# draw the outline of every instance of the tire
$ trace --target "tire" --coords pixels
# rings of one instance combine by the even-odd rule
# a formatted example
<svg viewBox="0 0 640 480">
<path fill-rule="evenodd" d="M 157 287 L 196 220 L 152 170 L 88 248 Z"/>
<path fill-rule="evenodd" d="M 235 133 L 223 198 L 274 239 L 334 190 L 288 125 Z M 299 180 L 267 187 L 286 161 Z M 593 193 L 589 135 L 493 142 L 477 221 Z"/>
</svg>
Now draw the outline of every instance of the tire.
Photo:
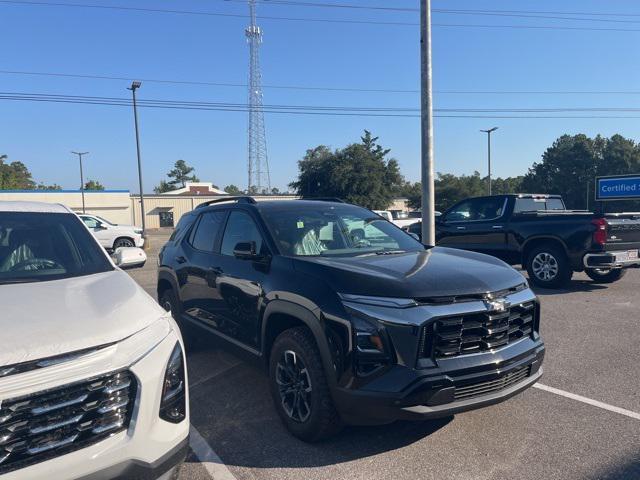
<svg viewBox="0 0 640 480">
<path fill-rule="evenodd" d="M 596 283 L 612 283 L 617 281 L 621 279 L 626 273 L 626 269 L 611 269 L 607 270 L 599 269 L 588 269 L 584 272 Z"/>
<path fill-rule="evenodd" d="M 135 243 L 131 238 L 125 237 L 120 237 L 115 240 L 113 246 L 113 248 L 114 252 L 117 248 L 124 247 L 135 247 Z"/>
<path fill-rule="evenodd" d="M 564 251 L 556 245 L 550 244 L 543 244 L 533 249 L 529 254 L 525 265 L 531 282 L 538 287 L 554 289 L 566 287 L 571 279 L 573 273 L 566 255 Z"/>
<path fill-rule="evenodd" d="M 181 318 L 182 308 L 181 304 L 176 295 L 172 289 L 168 289 L 163 291 L 159 300 L 159 304 L 167 311 L 171 311 L 173 317 L 180 329 L 182 335 L 186 350 L 190 352 L 197 349 L 199 345 L 199 340 L 192 328 L 185 324 Z"/>
<path fill-rule="evenodd" d="M 271 350 L 269 366 L 269 383 L 276 410 L 288 430 L 296 437 L 307 442 L 316 442 L 330 437 L 340 431 L 342 424 L 340 417 L 333 403 L 320 354 L 313 336 L 307 328 L 298 327 L 287 330 L 279 335 L 275 341 Z M 296 405 L 296 394 L 299 399 Z"/>
</svg>

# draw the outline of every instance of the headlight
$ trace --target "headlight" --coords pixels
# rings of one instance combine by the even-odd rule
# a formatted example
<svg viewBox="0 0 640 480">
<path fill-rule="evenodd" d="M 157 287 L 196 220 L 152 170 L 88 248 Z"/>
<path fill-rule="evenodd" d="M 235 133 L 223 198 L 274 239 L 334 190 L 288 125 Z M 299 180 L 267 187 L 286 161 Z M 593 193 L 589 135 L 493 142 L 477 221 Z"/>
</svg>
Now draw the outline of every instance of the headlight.
<svg viewBox="0 0 640 480">
<path fill-rule="evenodd" d="M 134 229 L 134 233 L 140 235 L 144 232 L 143 231 L 142 229 Z"/>
<path fill-rule="evenodd" d="M 165 420 L 172 423 L 178 423 L 185 419 L 186 415 L 186 389 L 185 366 L 183 352 L 179 342 L 175 345 L 166 368 L 163 384 L 162 397 L 160 407 L 160 417 Z"/>
</svg>

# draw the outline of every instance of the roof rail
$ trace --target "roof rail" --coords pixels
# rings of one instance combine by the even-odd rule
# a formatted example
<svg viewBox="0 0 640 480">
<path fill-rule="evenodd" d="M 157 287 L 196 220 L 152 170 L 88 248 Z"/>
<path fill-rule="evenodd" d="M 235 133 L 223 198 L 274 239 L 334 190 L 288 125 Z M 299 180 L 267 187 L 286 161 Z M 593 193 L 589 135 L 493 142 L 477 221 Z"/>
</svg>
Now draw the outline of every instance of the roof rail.
<svg viewBox="0 0 640 480">
<path fill-rule="evenodd" d="M 196 209 L 206 207 L 217 203 L 232 202 L 250 204 L 256 204 L 257 202 L 252 197 L 248 196 L 229 196 L 227 197 L 219 198 L 202 203 L 196 206 Z"/>
<path fill-rule="evenodd" d="M 303 197 L 297 200 L 319 201 L 331 202 L 342 203 L 347 203 L 342 200 L 342 199 L 335 197 Z"/>
</svg>

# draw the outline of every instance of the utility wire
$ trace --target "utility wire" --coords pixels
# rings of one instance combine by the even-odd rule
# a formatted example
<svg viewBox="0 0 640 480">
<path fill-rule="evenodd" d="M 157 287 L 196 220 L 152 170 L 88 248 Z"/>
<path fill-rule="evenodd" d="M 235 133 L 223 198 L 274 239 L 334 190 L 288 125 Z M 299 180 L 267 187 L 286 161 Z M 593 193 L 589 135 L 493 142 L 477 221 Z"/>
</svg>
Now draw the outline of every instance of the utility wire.
<svg viewBox="0 0 640 480">
<path fill-rule="evenodd" d="M 247 88 L 247 83 L 219 82 L 148 78 L 131 75 L 123 76 L 63 73 L 57 72 L 23 71 L 14 70 L 0 70 L 0 74 L 68 78 L 99 80 L 126 81 L 138 80 L 143 82 L 176 85 L 193 85 Z M 591 90 L 436 90 L 435 93 L 442 94 L 487 95 L 640 95 L 640 90 L 605 90 L 601 91 Z M 325 86 L 277 85 L 269 84 L 262 87 L 271 89 L 325 91 L 377 93 L 420 93 L 419 89 L 369 88 Z"/>
<path fill-rule="evenodd" d="M 247 15 L 227 13 L 149 8 L 87 4 L 40 2 L 29 0 L 0 0 L 0 3 L 17 5 L 99 9 L 153 13 L 223 17 L 240 18 L 248 18 Z M 441 23 L 432 23 L 434 27 L 455 28 L 486 28 L 534 30 L 538 29 L 549 30 L 590 31 L 633 32 L 640 32 L 640 29 L 608 28 L 584 27 L 575 27 L 551 25 L 510 25 L 488 24 L 463 24 Z M 330 19 L 266 16 L 261 16 L 260 20 L 271 20 L 305 22 L 344 24 L 377 25 L 402 26 L 419 26 L 419 22 L 384 21 L 362 20 Z"/>
</svg>

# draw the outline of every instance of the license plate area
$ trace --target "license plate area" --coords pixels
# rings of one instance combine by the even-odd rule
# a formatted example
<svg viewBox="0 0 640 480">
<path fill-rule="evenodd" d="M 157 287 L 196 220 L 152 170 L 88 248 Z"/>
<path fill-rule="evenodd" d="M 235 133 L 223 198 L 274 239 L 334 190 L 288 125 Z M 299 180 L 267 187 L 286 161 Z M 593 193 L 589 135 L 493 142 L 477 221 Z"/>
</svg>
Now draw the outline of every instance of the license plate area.
<svg viewBox="0 0 640 480">
<path fill-rule="evenodd" d="M 617 262 L 626 262 L 631 261 L 638 260 L 639 257 L 637 248 L 633 250 L 615 252 L 614 255 Z"/>
</svg>

